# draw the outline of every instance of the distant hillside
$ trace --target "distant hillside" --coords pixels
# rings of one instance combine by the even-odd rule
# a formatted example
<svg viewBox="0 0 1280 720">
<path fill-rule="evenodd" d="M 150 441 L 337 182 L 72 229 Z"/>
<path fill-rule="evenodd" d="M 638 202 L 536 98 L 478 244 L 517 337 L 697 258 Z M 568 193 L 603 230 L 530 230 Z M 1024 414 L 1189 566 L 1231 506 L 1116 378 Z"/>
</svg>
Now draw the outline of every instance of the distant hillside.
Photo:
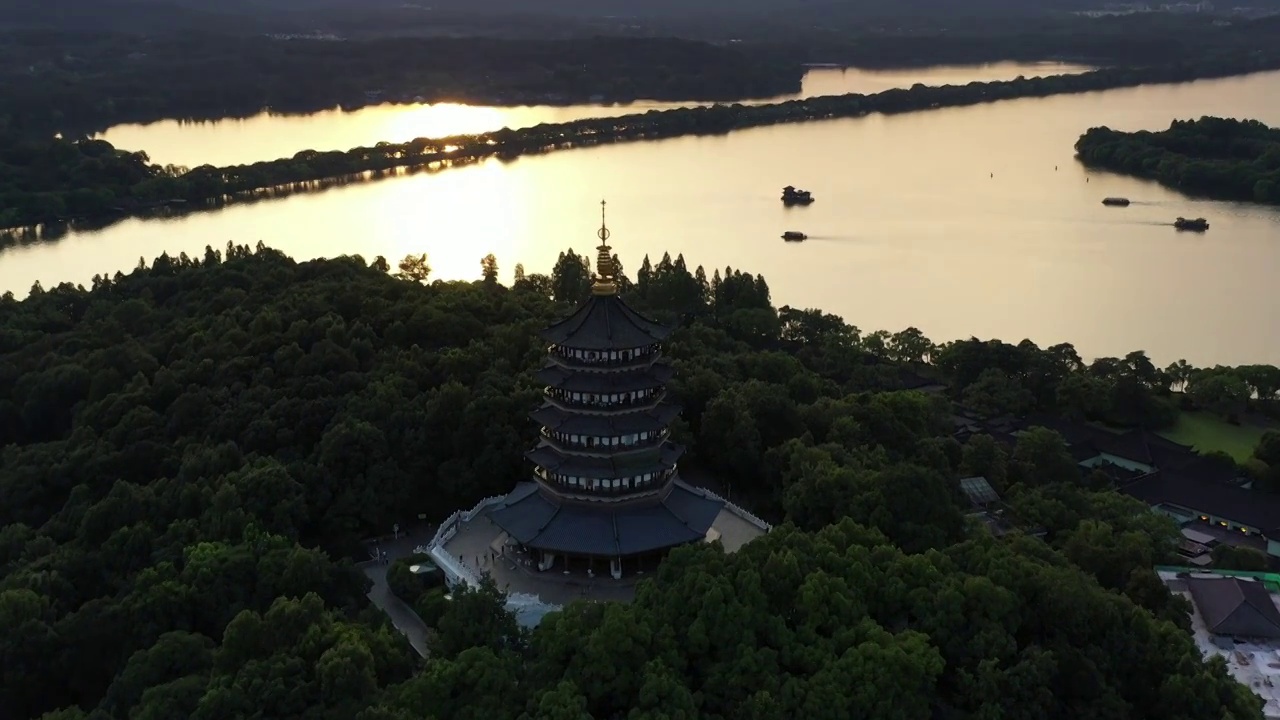
<svg viewBox="0 0 1280 720">
<path fill-rule="evenodd" d="M 1094 0 L 970 0 L 961 4 L 950 0 L 407 0 L 217 0 L 216 5 L 247 11 L 320 10 L 341 7 L 355 7 L 415 5 L 445 12 L 466 11 L 480 13 L 529 15 L 550 14 L 590 17 L 627 16 L 642 18 L 712 15 L 730 18 L 748 15 L 764 15 L 798 13 L 811 16 L 834 15 L 859 15 L 889 17 L 955 16 L 1018 13 L 1030 14 L 1100 7 L 1102 3 Z M 213 0 L 171 0 L 184 6 L 200 8 L 214 6 Z"/>
<path fill-rule="evenodd" d="M 0 0 L 0 30 L 33 28 L 151 33 L 179 29 L 237 33 L 324 31 L 351 38 L 389 36 L 490 36 L 546 39 L 599 34 L 618 35 L 678 36 L 710 40 L 742 39 L 786 42 L 825 36 L 829 39 L 865 34 L 966 33 L 982 36 L 1022 34 L 1040 29 L 1033 26 L 1046 22 L 1072 24 L 1080 21 L 1067 13 L 1103 7 L 1108 0 L 779 0 Z M 1163 14 L 1132 17 L 1144 23 L 1187 22 L 1204 16 Z M 1249 0 L 1249 6 L 1280 10 L 1280 0 Z"/>
<path fill-rule="evenodd" d="M 230 7 L 243 4 L 238 0 L 222 4 L 165 0 L 0 0 L 0 29 L 13 29 L 35 27 L 79 31 L 127 31 L 150 32 L 178 27 L 197 27 L 210 30 L 244 31 L 247 17 L 242 8 Z M 246 15 L 264 15 L 260 10 Z M 274 0 L 267 0 L 267 6 Z"/>
<path fill-rule="evenodd" d="M 962 4 L 947 0 L 407 0 L 171 0 L 0 0 L 0 27 L 37 25 L 64 28 L 123 29 L 131 25 L 140 28 L 169 24 L 182 25 L 229 22 L 229 18 L 325 22 L 327 17 L 416 11 L 453 17 L 464 15 L 489 17 L 550 15 L 592 21 L 606 18 L 673 21 L 718 18 L 731 21 L 781 16 L 809 20 L 858 18 L 901 19 L 918 23 L 977 17 L 1032 16 L 1101 6 L 1093 0 L 970 0 Z"/>
</svg>

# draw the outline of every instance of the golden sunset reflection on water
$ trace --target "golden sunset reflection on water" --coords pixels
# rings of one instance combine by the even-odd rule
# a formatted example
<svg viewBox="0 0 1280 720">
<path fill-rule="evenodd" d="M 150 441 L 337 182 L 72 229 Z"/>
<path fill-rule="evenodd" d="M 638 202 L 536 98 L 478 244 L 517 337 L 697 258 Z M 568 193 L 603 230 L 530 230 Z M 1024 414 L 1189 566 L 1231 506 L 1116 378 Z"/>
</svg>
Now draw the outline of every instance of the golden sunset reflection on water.
<svg viewBox="0 0 1280 720">
<path fill-rule="evenodd" d="M 766 276 L 775 305 L 822 308 L 868 331 L 915 326 L 937 342 L 972 336 L 1075 345 L 1084 357 L 1117 356 L 1142 348 L 1161 365 L 1183 358 L 1198 366 L 1280 362 L 1280 334 L 1269 331 L 1280 311 L 1274 280 L 1280 265 L 1280 209 L 1191 198 L 1147 181 L 1087 170 L 1074 159 L 1073 143 L 1087 128 L 1104 124 L 1120 130 L 1161 129 L 1172 120 L 1216 114 L 1280 124 L 1280 71 L 1242 77 L 1005 101 L 927 111 L 761 127 L 714 136 L 693 136 L 560 151 L 379 180 L 171 218 L 131 218 L 99 231 L 77 231 L 58 241 L 0 250 L 0 288 L 23 296 L 37 277 L 46 288 L 64 281 L 88 284 L 95 273 L 126 271 L 162 253 L 200 255 L 206 245 L 265 243 L 299 260 L 357 254 L 396 262 L 407 254 L 427 253 L 436 280 L 479 280 L 481 257 L 496 254 L 502 283 L 510 283 L 515 264 L 546 274 L 564 249 L 590 253 L 596 241 L 600 199 L 608 199 L 611 243 L 632 277 L 644 256 L 683 253 L 689 267 L 735 268 Z M 777 193 L 787 183 L 810 189 L 818 200 L 807 208 L 785 209 Z M 1178 216 L 1208 218 L 1213 227 L 1205 234 L 1176 232 L 1171 223 Z M 1131 198 L 1132 206 L 1112 209 L 1100 203 L 1107 195 Z M 783 243 L 779 236 L 785 229 L 808 233 L 805 243 Z"/>
<path fill-rule="evenodd" d="M 642 101 L 623 105 L 591 105 L 500 107 L 463 105 L 457 103 L 382 105 L 365 107 L 350 112 L 334 109 L 306 115 L 283 115 L 266 112 L 247 118 L 203 122 L 163 121 L 147 124 L 117 125 L 99 136 L 121 149 L 147 151 L 153 162 L 194 167 L 204 164 L 223 166 L 289 157 L 303 150 L 344 150 L 384 142 L 406 142 L 419 137 L 436 138 L 534 126 L 541 123 L 558 123 L 593 117 L 608 117 L 698 104 Z M 871 93 L 921 83 L 933 85 L 965 83 L 1086 71 L 1087 67 L 1054 63 L 998 63 L 974 66 L 949 66 L 908 70 L 813 69 L 806 75 L 800 93 L 755 102 L 765 102 L 853 92 Z"/>
</svg>

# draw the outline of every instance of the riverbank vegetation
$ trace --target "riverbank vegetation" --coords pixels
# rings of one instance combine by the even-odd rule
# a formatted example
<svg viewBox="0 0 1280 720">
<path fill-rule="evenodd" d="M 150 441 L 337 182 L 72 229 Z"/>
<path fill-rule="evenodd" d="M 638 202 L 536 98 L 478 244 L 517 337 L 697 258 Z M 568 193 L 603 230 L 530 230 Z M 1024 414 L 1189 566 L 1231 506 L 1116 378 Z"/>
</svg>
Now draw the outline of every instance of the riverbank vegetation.
<svg viewBox="0 0 1280 720">
<path fill-rule="evenodd" d="M 722 46 L 670 38 L 580 38 L 560 40 L 507 40 L 492 38 L 384 38 L 373 42 L 196 33 L 140 37 L 129 35 L 0 34 L 0 127 L 44 137 L 56 132 L 89 133 L 123 122 L 148 122 L 166 118 L 217 119 L 253 115 L 268 109 L 277 112 L 312 112 L 340 106 L 349 108 L 382 102 L 445 101 L 508 105 L 628 102 L 639 98 L 670 101 L 763 98 L 800 91 L 804 70 L 799 55 L 777 48 Z"/>
<path fill-rule="evenodd" d="M 1129 66 L 1210 62 L 1225 56 L 1271 51 L 1280 44 L 1280 21 L 1234 19 L 1222 25 L 1212 16 L 1154 13 L 1123 17 L 1030 16 L 1000 11 L 983 20 L 954 18 L 938 25 L 939 14 L 870 25 L 862 14 L 841 28 L 838 9 L 823 5 L 821 20 L 802 20 L 808 10 L 749 19 L 737 11 L 733 21 L 682 14 L 682 25 L 585 21 L 581 14 L 559 18 L 522 14 L 517 17 L 451 15 L 404 2 L 346 12 L 352 17 L 328 27 L 321 17 L 336 8 L 295 9 L 302 25 L 248 23 L 235 27 L 236 10 L 204 4 L 181 12 L 195 17 L 168 31 L 150 27 L 161 13 L 160 5 L 114 7 L 96 2 L 72 14 L 62 2 L 33 4 L 31 27 L 0 31 L 0 128 L 42 136 L 91 134 L 116 124 L 176 118 L 197 120 L 249 116 L 266 110 L 298 113 L 389 102 L 425 101 L 501 105 L 622 102 L 640 99 L 679 101 L 733 101 L 798 92 L 807 63 L 838 63 L 864 67 L 906 67 L 1069 58 L 1092 65 Z M 379 30 L 379 11 L 403 16 Z M 71 20 L 84 21 L 85 27 L 65 28 Z M 1186 37 L 1197 38 L 1193 49 L 1186 48 Z"/>
<path fill-rule="evenodd" d="M 873 112 L 898 113 L 1019 98 L 1083 92 L 1230 75 L 1280 67 L 1280 52 L 1217 61 L 1131 69 L 1105 69 L 1079 74 L 941 87 L 916 86 L 868 95 L 850 94 L 758 105 L 721 105 L 650 112 L 435 139 L 420 138 L 404 143 L 385 143 L 344 151 L 302 151 L 293 157 L 228 167 L 164 168 L 148 164 L 144 153 L 113 154 L 98 141 L 0 139 L 0 158 L 13 158 L 0 165 L 0 227 L 23 227 L 81 219 L 99 219 L 162 205 L 199 209 L 231 201 L 274 196 L 423 169 L 435 169 L 492 158 L 511 160 L 520 156 L 609 143 L 660 139 L 688 135 L 722 134 L 740 129 L 783 123 L 860 116 Z M 128 166 L 128 172 L 115 172 L 118 162 Z"/>
<path fill-rule="evenodd" d="M 1089 129 L 1076 143 L 1077 154 L 1081 161 L 1093 167 L 1155 180 L 1161 184 L 1184 193 L 1228 200 L 1280 204 L 1280 129 L 1269 127 L 1257 121 L 1203 117 L 1198 120 L 1174 121 L 1167 130 L 1155 132 L 1145 131 L 1123 132 L 1104 127 Z"/>
<path fill-rule="evenodd" d="M 1160 372 L 1140 352 L 1085 364 L 1071 347 L 971 340 L 937 346 L 915 330 L 864 333 L 830 313 L 773 306 L 766 279 L 736 270 L 689 270 L 680 257 L 643 262 L 625 286 L 629 302 L 665 321 L 683 320 L 667 347 L 678 374 L 671 389 L 686 411 L 674 430 L 698 462 L 734 483 L 734 495 L 790 522 L 730 557 L 711 544 L 676 551 L 631 605 L 583 604 L 550 616 L 531 634 L 519 630 L 492 586 L 433 606 L 434 655 L 424 666 L 366 602 L 363 576 L 346 558 L 365 554 L 358 540 L 422 514 L 436 520 L 527 477 L 522 454 L 537 432 L 525 415 L 541 397 L 533 373 L 545 357 L 535 332 L 589 293 L 588 258 L 565 252 L 550 274 L 520 272 L 510 289 L 494 281 L 431 282 L 427 257 L 408 257 L 395 277 L 387 260 L 353 257 L 298 263 L 266 247 L 229 246 L 197 258 L 167 257 L 83 287 L 34 288 L 26 300 L 0 297 L 0 600 L 1 716 L 53 720 L 250 717 L 388 720 L 473 718 L 704 717 L 1076 717 L 1109 713 L 1134 718 L 1261 718 L 1259 701 L 1217 664 L 1202 661 L 1188 633 L 1187 607 L 1150 572 L 1176 545 L 1174 524 L 1080 472 L 1056 433 L 1033 429 L 1008 448 L 983 434 L 958 443 L 948 396 L 907 390 L 906 375 L 927 373 L 956 399 L 994 413 L 1036 410 L 1139 423 L 1160 419 L 1186 363 Z M 984 474 L 1044 539 L 1016 531 L 999 541 L 967 520 L 957 478 Z M 1280 388 L 1255 379 L 1263 403 Z M 1280 466 L 1280 441 L 1259 451 Z"/>
</svg>

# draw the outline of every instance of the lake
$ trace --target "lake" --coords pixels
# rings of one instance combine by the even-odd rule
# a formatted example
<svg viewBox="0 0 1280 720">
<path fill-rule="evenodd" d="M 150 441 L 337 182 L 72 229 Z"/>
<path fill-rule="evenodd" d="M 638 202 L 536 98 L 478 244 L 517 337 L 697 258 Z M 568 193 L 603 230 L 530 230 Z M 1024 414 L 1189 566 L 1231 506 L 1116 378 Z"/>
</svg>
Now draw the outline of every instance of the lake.
<svg viewBox="0 0 1280 720">
<path fill-rule="evenodd" d="M 347 112 L 338 109 L 306 115 L 278 115 L 265 112 L 249 118 L 201 122 L 168 120 L 154 123 L 119 125 L 97 136 L 122 149 L 147 151 L 153 162 L 194 167 L 204 164 L 225 166 L 292 156 L 302 150 L 343 150 L 385 142 L 405 142 L 420 137 L 439 137 L 529 127 L 542 123 L 558 123 L 593 117 L 605 117 L 696 105 L 700 103 L 640 102 L 622 105 L 589 105 L 510 107 L 471 106 L 452 103 L 371 106 Z M 1090 67 L 1055 63 L 1018 63 L 1008 62 L 974 66 L 950 66 L 894 70 L 815 68 L 806 72 L 800 93 L 750 102 L 760 103 L 854 92 L 868 94 L 896 88 L 907 88 L 916 83 L 941 85 L 1084 72 Z"/>
<path fill-rule="evenodd" d="M 24 294 L 36 277 L 46 286 L 133 268 L 139 258 L 261 240 L 299 259 L 352 254 L 396 260 L 409 253 L 427 252 L 436 278 L 479 279 L 481 256 L 496 254 L 506 282 L 518 261 L 530 272 L 548 272 L 560 250 L 591 251 L 602 197 L 608 198 L 612 244 L 632 275 L 646 253 L 656 262 L 664 251 L 682 252 L 690 266 L 732 266 L 767 276 L 775 304 L 823 308 L 868 331 L 916 326 L 936 342 L 972 336 L 1054 343 L 1072 341 L 1086 358 L 1144 348 L 1161 366 L 1182 357 L 1196 364 L 1280 363 L 1280 295 L 1272 289 L 1280 264 L 1280 211 L 1274 208 L 1190 199 L 1147 182 L 1085 170 L 1074 161 L 1072 143 L 1086 128 L 1103 124 L 1124 130 L 1165 128 L 1172 119 L 1214 114 L 1280 123 L 1280 72 L 1247 77 L 1010 101 L 970 107 L 756 128 L 718 137 L 692 137 L 573 150 L 379 181 L 170 219 L 131 219 L 97 232 L 74 232 L 60 242 L 7 249 L 0 256 L 0 288 Z M 812 190 L 818 201 L 806 208 L 784 209 L 777 196 L 786 183 Z M 1206 234 L 1179 233 L 1170 225 L 1176 216 L 1207 217 L 1213 225 Z M 811 235 L 805 243 L 784 243 L 778 236 L 791 228 Z M 1135 202 L 1128 208 L 1103 207 L 1103 196 L 1126 196 Z"/>
</svg>

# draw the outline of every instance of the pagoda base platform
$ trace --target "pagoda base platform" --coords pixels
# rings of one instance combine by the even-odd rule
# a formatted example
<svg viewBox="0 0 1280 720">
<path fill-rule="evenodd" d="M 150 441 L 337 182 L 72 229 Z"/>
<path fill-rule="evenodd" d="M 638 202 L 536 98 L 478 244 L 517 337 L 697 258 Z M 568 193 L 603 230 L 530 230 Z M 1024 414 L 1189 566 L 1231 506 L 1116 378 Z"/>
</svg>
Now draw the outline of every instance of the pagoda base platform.
<svg viewBox="0 0 1280 720">
<path fill-rule="evenodd" d="M 636 502 L 610 502 L 588 503 L 567 501 L 548 493 L 533 482 L 521 483 L 498 504 L 488 510 L 491 520 L 506 531 L 516 546 L 541 553 L 540 562 L 544 570 L 553 563 L 555 556 L 597 559 L 614 565 L 612 575 L 620 575 L 619 560 L 660 554 L 670 548 L 707 539 L 715 520 L 725 506 L 725 501 L 675 480 L 662 496 Z"/>
<path fill-rule="evenodd" d="M 498 588 L 513 596 L 532 596 L 545 603 L 559 607 L 576 600 L 629 601 L 634 598 L 636 583 L 653 575 L 669 548 L 622 558 L 619 579 L 612 576 L 610 558 L 559 553 L 549 568 L 540 571 L 539 566 L 546 558 L 542 551 L 522 545 L 492 519 L 491 510 L 505 507 L 512 494 L 482 510 L 478 507 L 469 520 L 460 518 L 439 549 L 459 563 L 466 572 L 477 577 L 488 575 Z M 769 527 L 736 508 L 722 504 L 700 541 L 719 540 L 727 552 L 734 552 L 750 541 L 765 534 Z M 701 493 L 698 489 L 685 487 L 692 493 Z"/>
</svg>

